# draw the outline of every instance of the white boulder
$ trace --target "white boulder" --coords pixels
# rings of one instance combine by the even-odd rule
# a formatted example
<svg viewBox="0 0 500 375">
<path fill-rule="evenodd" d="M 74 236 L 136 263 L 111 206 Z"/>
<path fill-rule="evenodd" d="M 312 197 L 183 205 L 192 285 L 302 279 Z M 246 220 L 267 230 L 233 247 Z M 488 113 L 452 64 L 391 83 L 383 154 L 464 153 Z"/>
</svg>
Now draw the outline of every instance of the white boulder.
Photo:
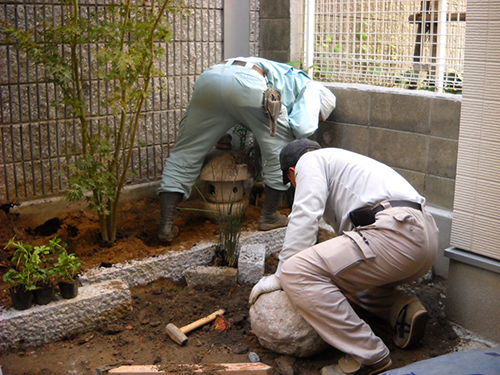
<svg viewBox="0 0 500 375">
<path fill-rule="evenodd" d="M 275 292 L 262 294 L 252 306 L 249 311 L 252 329 L 262 346 L 277 353 L 299 357 L 308 357 L 316 354 L 326 349 L 328 345 L 302 317 L 291 303 L 284 291 L 280 290 Z"/>
</svg>

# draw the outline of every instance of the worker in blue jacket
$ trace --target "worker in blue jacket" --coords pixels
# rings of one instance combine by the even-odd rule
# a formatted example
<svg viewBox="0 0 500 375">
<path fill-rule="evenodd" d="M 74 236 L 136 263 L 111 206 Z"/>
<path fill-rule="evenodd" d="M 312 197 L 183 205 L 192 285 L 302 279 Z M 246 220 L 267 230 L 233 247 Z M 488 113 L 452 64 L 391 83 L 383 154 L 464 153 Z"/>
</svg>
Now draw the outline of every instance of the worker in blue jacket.
<svg viewBox="0 0 500 375">
<path fill-rule="evenodd" d="M 284 193 L 290 186 L 283 183 L 280 166 L 279 153 L 284 146 L 296 138 L 305 138 L 313 134 L 317 129 L 320 121 L 327 119 L 335 107 L 336 101 L 334 94 L 321 83 L 314 81 L 303 72 L 288 65 L 256 57 L 239 57 L 225 61 L 211 67 L 202 73 L 195 83 L 192 97 L 180 124 L 177 141 L 166 163 L 158 192 L 161 206 L 161 217 L 158 236 L 161 241 L 170 241 L 178 235 L 179 229 L 173 224 L 177 206 L 189 197 L 193 186 L 200 173 L 205 157 L 221 137 L 238 123 L 250 129 L 260 148 L 265 197 L 258 225 L 259 230 L 270 230 L 288 225 L 287 217 L 277 212 Z"/>
</svg>

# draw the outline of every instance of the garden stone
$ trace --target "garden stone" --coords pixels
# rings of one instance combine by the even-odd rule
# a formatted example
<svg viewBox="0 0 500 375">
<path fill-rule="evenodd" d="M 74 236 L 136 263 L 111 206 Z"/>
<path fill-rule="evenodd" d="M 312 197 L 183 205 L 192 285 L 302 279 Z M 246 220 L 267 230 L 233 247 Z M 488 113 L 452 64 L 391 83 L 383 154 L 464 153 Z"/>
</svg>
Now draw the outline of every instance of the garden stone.
<svg viewBox="0 0 500 375">
<path fill-rule="evenodd" d="M 219 267 L 199 266 L 186 270 L 185 274 L 186 282 L 188 287 L 205 286 L 215 286 L 221 283 L 234 283 L 236 286 L 237 273 L 237 269 L 230 267 Z"/>
<path fill-rule="evenodd" d="M 262 277 L 264 273 L 265 264 L 266 246 L 263 244 L 246 244 L 241 246 L 238 259 L 238 282 L 241 284 L 256 284 Z"/>
<path fill-rule="evenodd" d="M 276 358 L 276 360 L 275 361 L 278 367 L 279 371 L 281 375 L 294 375 L 295 373 L 293 366 L 295 362 L 296 358 L 291 356 L 281 356 L 283 357 Z"/>
<path fill-rule="evenodd" d="M 277 353 L 299 357 L 308 357 L 316 354 L 326 349 L 328 345 L 302 317 L 291 303 L 283 290 L 262 294 L 252 306 L 249 311 L 252 329 L 257 337 L 262 346 Z"/>
</svg>

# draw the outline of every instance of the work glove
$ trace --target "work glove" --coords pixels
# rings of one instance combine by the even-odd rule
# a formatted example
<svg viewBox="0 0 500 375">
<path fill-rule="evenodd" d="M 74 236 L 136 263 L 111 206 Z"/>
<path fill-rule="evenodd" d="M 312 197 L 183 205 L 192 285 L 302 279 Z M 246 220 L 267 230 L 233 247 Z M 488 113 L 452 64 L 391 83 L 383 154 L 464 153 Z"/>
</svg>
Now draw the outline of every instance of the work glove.
<svg viewBox="0 0 500 375">
<path fill-rule="evenodd" d="M 278 277 L 277 278 L 274 273 L 273 275 L 266 276 L 260 279 L 258 283 L 254 286 L 251 292 L 249 299 L 249 304 L 253 304 L 261 294 L 268 293 L 282 289 L 280 281 Z"/>
</svg>

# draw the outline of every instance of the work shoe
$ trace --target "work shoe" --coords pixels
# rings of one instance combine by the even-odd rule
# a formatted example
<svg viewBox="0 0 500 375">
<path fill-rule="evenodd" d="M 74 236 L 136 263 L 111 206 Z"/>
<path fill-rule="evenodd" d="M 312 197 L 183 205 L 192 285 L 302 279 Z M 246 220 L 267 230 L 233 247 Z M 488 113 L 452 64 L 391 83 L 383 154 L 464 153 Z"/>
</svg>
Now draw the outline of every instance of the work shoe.
<svg viewBox="0 0 500 375">
<path fill-rule="evenodd" d="M 392 365 L 392 361 L 389 355 L 382 360 L 374 364 L 370 365 L 363 365 L 358 362 L 350 355 L 347 355 L 342 358 L 339 361 L 336 365 L 330 365 L 322 368 L 321 375 L 347 375 L 345 374 L 354 375 L 373 375 L 378 374 L 383 371 L 387 369 Z"/>
<path fill-rule="evenodd" d="M 262 231 L 266 231 L 283 227 L 287 226 L 288 222 L 287 216 L 283 215 L 277 211 L 270 215 L 265 215 L 267 216 L 261 215 L 258 221 L 258 229 Z"/>
<path fill-rule="evenodd" d="M 428 313 L 424 306 L 417 300 L 405 305 L 398 316 L 395 328 L 396 334 L 393 339 L 395 345 L 402 349 L 407 348 L 419 342 L 423 337 L 425 333 L 425 329 L 428 319 Z"/>
</svg>

